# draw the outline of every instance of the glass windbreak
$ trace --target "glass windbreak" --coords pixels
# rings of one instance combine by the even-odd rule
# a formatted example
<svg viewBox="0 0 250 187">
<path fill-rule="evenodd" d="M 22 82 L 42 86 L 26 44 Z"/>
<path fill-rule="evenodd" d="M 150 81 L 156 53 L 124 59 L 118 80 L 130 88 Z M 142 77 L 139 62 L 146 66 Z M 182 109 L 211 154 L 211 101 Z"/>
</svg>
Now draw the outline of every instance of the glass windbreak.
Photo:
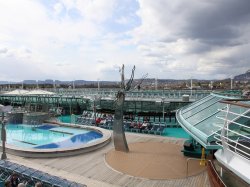
<svg viewBox="0 0 250 187">
<path fill-rule="evenodd" d="M 227 119 L 230 120 L 235 120 L 240 117 L 238 116 L 242 114 L 243 114 L 249 109 L 241 107 L 235 105 L 231 105 L 230 110 L 230 112 L 233 112 L 231 113 L 229 113 Z M 236 114 L 231 114 L 234 113 Z"/>
<path fill-rule="evenodd" d="M 204 103 L 201 105 L 200 105 L 189 111 L 184 114 L 183 115 L 184 118 L 186 119 L 200 111 L 204 110 L 212 105 L 213 105 L 220 100 L 222 99 L 218 97 L 215 97 L 211 99 L 205 103 Z"/>
<path fill-rule="evenodd" d="M 224 120 L 218 118 L 215 116 L 218 116 L 222 118 L 226 118 L 226 109 L 225 107 L 225 112 L 219 112 L 214 115 L 211 116 L 197 124 L 196 127 L 198 129 L 209 136 L 210 136 L 221 129 L 225 123 Z M 235 121 L 241 124 L 247 124 L 249 121 L 249 119 L 245 117 L 241 117 L 237 114 L 241 114 L 245 113 L 248 109 L 246 108 L 241 107 L 233 105 L 231 105 L 230 110 L 230 112 L 236 113 L 238 113 L 236 114 L 228 113 L 227 118 L 227 119 L 231 121 Z M 239 130 L 243 128 L 239 126 L 232 123 L 230 126 L 236 130 L 238 129 Z M 225 104 L 219 103 L 217 104 L 216 104 L 219 108 L 217 109 L 221 109 L 221 108 L 226 106 Z"/>
<path fill-rule="evenodd" d="M 199 123 L 200 122 L 201 122 L 207 118 L 212 115 L 215 117 L 218 113 L 218 109 L 223 109 L 221 108 L 225 107 L 225 104 L 219 103 L 218 102 L 208 107 L 200 112 L 193 115 L 186 120 L 190 123 L 190 124 L 195 125 Z"/>
<path fill-rule="evenodd" d="M 213 115 L 199 123 L 195 126 L 198 129 L 209 136 L 218 131 L 223 127 L 224 123 L 224 121 L 216 117 L 217 116 L 221 116 L 222 118 L 223 114 L 222 112 L 219 112 L 214 115 Z"/>
<path fill-rule="evenodd" d="M 216 96 L 210 95 L 196 102 L 191 104 L 192 105 L 188 105 L 188 107 L 183 110 L 182 109 L 182 114 L 186 113 L 187 112 L 200 105 L 201 105 L 211 99 L 215 97 Z"/>
<path fill-rule="evenodd" d="M 234 122 L 236 122 L 245 126 L 240 126 L 237 124 L 233 124 L 235 123 L 230 124 L 229 128 L 234 131 L 230 133 L 235 136 L 239 136 L 236 134 L 239 133 L 243 135 L 248 136 L 250 135 L 250 119 L 244 116 L 245 117 L 241 117 Z M 249 113 L 245 116 L 248 116 L 249 118 L 250 113 Z M 237 133 L 233 133 L 236 132 L 237 132 Z"/>
</svg>

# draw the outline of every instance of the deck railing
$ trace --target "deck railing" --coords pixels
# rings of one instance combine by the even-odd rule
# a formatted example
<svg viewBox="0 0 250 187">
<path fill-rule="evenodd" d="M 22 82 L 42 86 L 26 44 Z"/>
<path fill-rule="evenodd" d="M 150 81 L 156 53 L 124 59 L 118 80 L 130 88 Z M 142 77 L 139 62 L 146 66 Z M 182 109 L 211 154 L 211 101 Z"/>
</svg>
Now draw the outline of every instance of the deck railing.
<svg viewBox="0 0 250 187">
<path fill-rule="evenodd" d="M 248 100 L 225 100 L 220 102 L 227 104 L 227 108 L 225 109 L 220 110 L 220 111 L 226 113 L 225 117 L 216 116 L 218 117 L 216 118 L 222 119 L 224 122 L 224 126 L 222 130 L 222 133 L 214 133 L 216 134 L 215 139 L 219 140 L 218 141 L 217 143 L 222 146 L 224 150 L 228 152 L 229 155 L 235 154 L 245 158 L 246 159 L 250 160 L 250 130 L 250 126 L 245 124 L 249 123 L 250 119 L 249 112 L 250 114 L 250 104 L 241 101 L 250 101 Z M 232 106 L 241 108 L 241 110 L 233 111 L 232 110 Z M 246 123 L 239 122 L 243 120 L 244 121 L 245 119 Z M 229 119 L 231 118 L 228 116 L 233 116 L 233 119 Z M 231 126 L 235 126 L 232 129 Z"/>
<path fill-rule="evenodd" d="M 223 182 L 215 168 L 215 167 L 212 161 L 210 160 L 208 160 L 207 165 L 207 170 L 208 174 L 211 187 L 226 187 L 226 184 Z"/>
</svg>

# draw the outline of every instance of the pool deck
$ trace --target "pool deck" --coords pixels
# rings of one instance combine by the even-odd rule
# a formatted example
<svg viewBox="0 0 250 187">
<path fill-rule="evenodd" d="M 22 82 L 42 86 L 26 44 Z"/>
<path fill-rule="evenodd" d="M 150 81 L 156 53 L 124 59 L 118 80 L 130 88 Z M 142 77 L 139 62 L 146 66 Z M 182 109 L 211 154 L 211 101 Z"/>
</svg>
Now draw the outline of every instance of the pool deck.
<svg viewBox="0 0 250 187">
<path fill-rule="evenodd" d="M 84 184 L 91 187 L 97 187 L 126 186 L 131 187 L 135 186 L 142 187 L 146 186 L 149 187 L 161 186 L 168 187 L 183 186 L 194 187 L 192 186 L 210 187 L 208 176 L 206 170 L 194 176 L 186 177 L 180 179 L 156 180 L 152 180 L 145 178 L 140 177 L 136 177 L 116 171 L 107 164 L 105 157 L 107 153 L 114 149 L 113 141 L 101 149 L 80 155 L 67 157 L 57 158 L 25 158 L 8 154 L 7 156 L 9 160 L 35 169 L 38 169 L 47 173 L 65 178 L 69 180 Z M 173 138 L 160 136 L 149 135 L 133 133 L 126 133 L 127 140 L 129 144 L 140 142 L 152 142 L 169 143 L 179 145 L 183 145 L 184 139 Z"/>
</svg>

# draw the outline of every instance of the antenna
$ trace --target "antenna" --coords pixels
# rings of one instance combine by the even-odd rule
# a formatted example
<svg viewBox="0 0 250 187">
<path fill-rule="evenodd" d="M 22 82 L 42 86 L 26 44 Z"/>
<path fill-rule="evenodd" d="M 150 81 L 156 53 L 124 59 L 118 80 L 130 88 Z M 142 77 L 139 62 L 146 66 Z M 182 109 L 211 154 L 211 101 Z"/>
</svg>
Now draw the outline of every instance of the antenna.
<svg viewBox="0 0 250 187">
<path fill-rule="evenodd" d="M 158 88 L 158 78 L 156 76 L 155 81 L 155 90 L 159 89 Z"/>
<path fill-rule="evenodd" d="M 54 90 L 56 90 L 56 86 L 55 81 L 54 79 L 53 84 Z"/>
<path fill-rule="evenodd" d="M 98 92 L 100 89 L 100 81 L 99 83 L 100 79 L 99 78 L 97 79 L 98 83 Z"/>
<path fill-rule="evenodd" d="M 191 96 L 192 98 L 192 88 L 193 90 L 192 81 L 192 75 L 190 78 L 190 84 Z"/>
<path fill-rule="evenodd" d="M 72 85 L 73 89 L 75 89 L 75 80 L 73 80 Z"/>
<path fill-rule="evenodd" d="M 233 88 L 233 76 L 231 76 L 231 91 Z"/>
</svg>

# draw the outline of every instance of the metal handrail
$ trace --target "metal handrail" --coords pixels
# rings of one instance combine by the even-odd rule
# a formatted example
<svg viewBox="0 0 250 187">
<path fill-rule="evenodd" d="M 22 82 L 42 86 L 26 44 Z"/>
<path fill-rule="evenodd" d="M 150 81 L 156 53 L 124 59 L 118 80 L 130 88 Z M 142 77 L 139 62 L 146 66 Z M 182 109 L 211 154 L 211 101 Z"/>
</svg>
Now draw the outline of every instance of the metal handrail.
<svg viewBox="0 0 250 187">
<path fill-rule="evenodd" d="M 242 127 L 249 128 L 250 130 L 250 127 L 239 123 L 234 121 L 235 120 L 227 120 L 226 118 L 221 117 L 217 116 L 216 115 L 217 118 L 223 120 L 228 122 L 233 123 L 237 125 Z"/>
<path fill-rule="evenodd" d="M 186 179 L 188 176 L 188 170 L 189 164 L 188 164 L 190 160 L 196 160 L 200 161 L 202 159 L 194 158 L 187 158 L 186 172 Z"/>
<path fill-rule="evenodd" d="M 240 143 L 228 138 L 228 137 L 223 136 L 223 138 L 227 139 L 225 140 L 230 140 L 230 141 L 235 143 L 235 146 L 232 145 L 226 142 L 225 143 L 229 146 L 233 148 L 234 148 L 234 150 L 237 150 L 249 156 L 250 158 L 250 154 L 238 148 L 237 149 L 237 145 L 239 145 L 249 150 L 250 150 L 250 148 Z M 214 138 L 220 141 L 220 139 L 218 137 L 214 136 Z M 236 151 L 233 151 L 229 149 L 227 149 L 234 153 L 236 153 Z M 242 157 L 246 158 L 245 156 Z M 241 154 L 240 154 L 241 156 L 243 155 Z M 246 159 L 250 160 L 249 159 L 249 158 Z M 221 137 L 219 134 L 218 135 Z"/>
<path fill-rule="evenodd" d="M 243 117 L 249 118 L 250 120 L 250 116 L 248 116 L 241 114 L 229 111 L 226 111 L 222 109 L 217 109 L 222 112 L 227 112 L 231 114 L 237 115 Z M 247 109 L 244 113 L 248 112 L 250 109 L 248 111 Z"/>
<path fill-rule="evenodd" d="M 227 104 L 227 111 L 223 109 L 218 110 L 221 112 L 225 112 L 227 114 L 232 114 L 236 116 L 234 119 L 230 120 L 226 117 L 215 116 L 217 117 L 217 118 L 222 120 L 227 124 L 223 129 L 224 133 L 218 134 L 220 133 L 216 132 L 214 138 L 220 142 L 216 142 L 216 144 L 222 143 L 223 144 L 219 146 L 221 146 L 228 151 L 233 152 L 231 153 L 236 154 L 248 160 L 250 160 L 250 152 L 249 154 L 250 147 L 245 145 L 242 143 L 238 141 L 236 141 L 229 136 L 228 137 L 228 132 L 233 133 L 234 136 L 245 138 L 243 139 L 249 140 L 250 138 L 247 136 L 241 133 L 236 131 L 229 128 L 229 124 L 234 124 L 238 126 L 239 128 L 243 127 L 249 129 L 250 127 L 245 125 L 238 122 L 236 122 L 236 120 L 242 117 L 244 117 L 248 119 L 250 119 L 250 117 L 246 115 L 250 110 L 248 106 L 250 106 L 250 105 L 243 103 L 238 103 L 238 102 L 243 100 L 239 99 L 241 100 L 225 100 L 220 103 L 224 103 Z M 230 111 L 229 110 L 231 105 L 235 105 L 241 107 L 247 108 L 248 109 L 242 112 L 243 113 L 238 113 Z M 232 144 L 228 143 L 231 142 Z M 231 145 L 234 144 L 236 145 Z"/>
<path fill-rule="evenodd" d="M 216 175 L 216 176 L 224 186 L 224 187 L 228 187 L 227 186 L 223 181 L 219 175 L 215 167 L 214 166 L 213 162 L 211 160 L 207 160 L 210 164 L 211 167 Z"/>
</svg>

